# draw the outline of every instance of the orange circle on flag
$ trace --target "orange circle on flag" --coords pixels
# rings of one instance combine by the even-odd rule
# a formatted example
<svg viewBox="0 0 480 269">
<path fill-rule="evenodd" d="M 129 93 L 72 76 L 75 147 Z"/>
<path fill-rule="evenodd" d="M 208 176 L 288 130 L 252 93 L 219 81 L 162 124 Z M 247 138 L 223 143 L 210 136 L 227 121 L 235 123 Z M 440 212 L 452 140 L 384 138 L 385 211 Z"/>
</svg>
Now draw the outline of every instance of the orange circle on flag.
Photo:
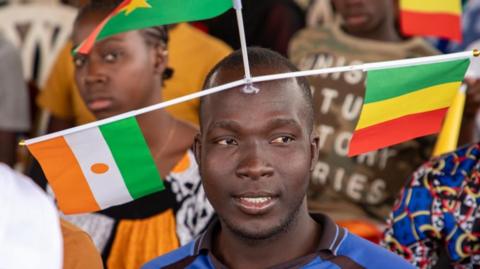
<svg viewBox="0 0 480 269">
<path fill-rule="evenodd" d="M 98 174 L 102 174 L 106 173 L 109 169 L 109 166 L 107 164 L 103 163 L 96 163 L 91 166 L 91 171 L 94 173 Z"/>
</svg>

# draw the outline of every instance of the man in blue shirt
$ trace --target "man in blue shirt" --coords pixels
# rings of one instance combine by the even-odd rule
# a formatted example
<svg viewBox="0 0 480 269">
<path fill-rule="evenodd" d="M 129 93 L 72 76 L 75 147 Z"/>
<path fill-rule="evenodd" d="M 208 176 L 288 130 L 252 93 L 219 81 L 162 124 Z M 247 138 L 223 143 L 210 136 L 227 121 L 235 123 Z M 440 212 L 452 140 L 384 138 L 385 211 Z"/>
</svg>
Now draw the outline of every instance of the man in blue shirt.
<svg viewBox="0 0 480 269">
<path fill-rule="evenodd" d="M 195 152 L 207 197 L 218 215 L 218 220 L 210 225 L 205 233 L 190 244 L 146 264 L 143 269 L 164 268 L 390 268 L 413 268 L 408 263 L 398 256 L 352 234 L 337 225 L 323 214 L 309 214 L 306 201 L 306 193 L 311 172 L 318 156 L 318 138 L 313 129 L 313 112 L 310 88 L 304 77 L 253 84 L 260 91 L 256 94 L 247 94 L 240 87 L 205 97 L 201 100 L 200 119 L 200 133 L 195 140 Z M 290 62 L 278 54 L 265 49 L 255 48 L 249 50 L 250 65 L 255 76 L 294 71 L 298 70 Z M 237 51 L 219 63 L 206 78 L 205 89 L 243 78 L 243 73 L 241 52 Z"/>
</svg>

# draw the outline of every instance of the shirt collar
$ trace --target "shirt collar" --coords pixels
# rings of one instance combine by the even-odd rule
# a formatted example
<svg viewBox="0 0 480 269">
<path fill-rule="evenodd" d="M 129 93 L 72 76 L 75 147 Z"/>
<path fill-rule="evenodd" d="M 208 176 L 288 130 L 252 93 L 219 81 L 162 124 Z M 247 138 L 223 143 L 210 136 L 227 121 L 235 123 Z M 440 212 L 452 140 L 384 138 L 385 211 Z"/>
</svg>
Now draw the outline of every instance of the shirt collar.
<svg viewBox="0 0 480 269">
<path fill-rule="evenodd" d="M 319 213 L 309 215 L 322 227 L 322 230 L 318 246 L 317 251 L 329 250 L 333 253 L 335 253 L 343 238 L 345 234 L 345 230 L 337 225 L 336 223 L 327 216 Z M 201 251 L 206 251 L 212 256 L 213 238 L 215 234 L 219 231 L 220 225 L 218 219 L 215 219 L 207 228 L 207 229 L 197 240 L 195 246 L 194 254 L 199 255 Z"/>
</svg>

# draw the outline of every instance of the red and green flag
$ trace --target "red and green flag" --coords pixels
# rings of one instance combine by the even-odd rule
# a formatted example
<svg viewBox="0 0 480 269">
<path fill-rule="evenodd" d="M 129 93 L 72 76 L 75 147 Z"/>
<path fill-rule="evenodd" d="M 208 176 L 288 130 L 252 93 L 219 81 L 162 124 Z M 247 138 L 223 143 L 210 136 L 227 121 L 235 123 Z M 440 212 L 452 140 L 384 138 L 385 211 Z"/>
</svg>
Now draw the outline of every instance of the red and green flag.
<svg viewBox="0 0 480 269">
<path fill-rule="evenodd" d="M 461 42 L 462 38 L 461 18 L 462 8 L 461 0 L 400 0 L 400 19 L 402 32 L 407 35 L 411 35 L 432 36 L 449 39 Z"/>
<path fill-rule="evenodd" d="M 188 21 L 193 21 L 211 18 L 219 15 L 225 12 L 232 7 L 232 0 L 124 0 L 120 5 L 111 12 L 96 28 L 88 37 L 85 41 L 80 44 L 74 51 L 74 53 L 88 54 L 95 42 L 116 34 L 133 30 Z"/>
<path fill-rule="evenodd" d="M 360 117 L 350 143 L 348 155 L 353 156 L 386 147 L 419 137 L 439 132 L 441 128 L 446 113 L 458 91 L 470 62 L 469 59 L 463 59 L 437 63 L 370 71 L 367 75 L 367 87 Z"/>
</svg>

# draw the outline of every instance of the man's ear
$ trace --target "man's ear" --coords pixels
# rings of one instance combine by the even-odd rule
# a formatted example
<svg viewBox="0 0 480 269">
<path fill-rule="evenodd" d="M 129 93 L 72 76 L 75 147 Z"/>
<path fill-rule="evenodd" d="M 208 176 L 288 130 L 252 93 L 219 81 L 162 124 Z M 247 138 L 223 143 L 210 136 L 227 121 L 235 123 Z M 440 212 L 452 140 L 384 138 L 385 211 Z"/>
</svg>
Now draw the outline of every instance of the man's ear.
<svg viewBox="0 0 480 269">
<path fill-rule="evenodd" d="M 196 162 L 197 162 L 198 166 L 200 166 L 201 158 L 201 134 L 199 133 L 195 136 L 194 141 L 193 150 Z"/>
<path fill-rule="evenodd" d="M 155 73 L 157 73 L 161 75 L 165 70 L 167 66 L 168 62 L 168 51 L 165 47 L 161 45 L 158 45 L 154 47 L 154 67 Z"/>
<path fill-rule="evenodd" d="M 318 160 L 319 152 L 319 137 L 316 131 L 314 130 L 313 130 L 311 135 L 310 142 L 311 158 L 310 171 L 313 171 L 316 164 Z"/>
</svg>

